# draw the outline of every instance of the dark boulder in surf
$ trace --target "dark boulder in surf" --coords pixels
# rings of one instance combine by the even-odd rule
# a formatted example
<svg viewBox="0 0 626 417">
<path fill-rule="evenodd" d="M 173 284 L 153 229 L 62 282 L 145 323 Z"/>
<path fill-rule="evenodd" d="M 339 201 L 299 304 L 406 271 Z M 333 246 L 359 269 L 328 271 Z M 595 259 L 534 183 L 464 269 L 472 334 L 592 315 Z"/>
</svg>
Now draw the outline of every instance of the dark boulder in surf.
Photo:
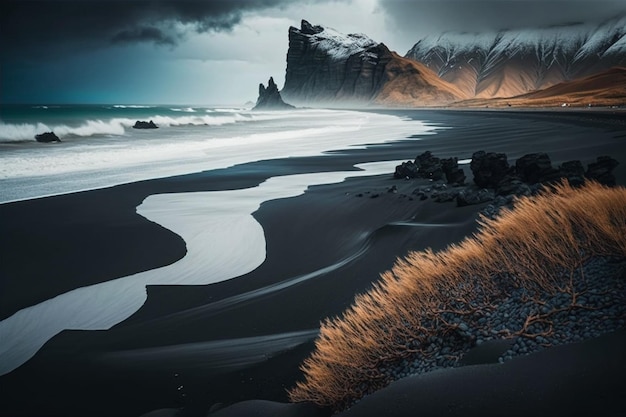
<svg viewBox="0 0 626 417">
<path fill-rule="evenodd" d="M 53 132 L 49 132 L 43 132 L 45 133 L 35 135 L 35 138 L 37 142 L 46 143 L 61 142 L 60 138 Z"/>
<path fill-rule="evenodd" d="M 159 127 L 151 120 L 149 122 L 143 121 L 136 121 L 136 122 L 133 127 L 133 128 L 138 129 L 155 129 Z"/>
</svg>

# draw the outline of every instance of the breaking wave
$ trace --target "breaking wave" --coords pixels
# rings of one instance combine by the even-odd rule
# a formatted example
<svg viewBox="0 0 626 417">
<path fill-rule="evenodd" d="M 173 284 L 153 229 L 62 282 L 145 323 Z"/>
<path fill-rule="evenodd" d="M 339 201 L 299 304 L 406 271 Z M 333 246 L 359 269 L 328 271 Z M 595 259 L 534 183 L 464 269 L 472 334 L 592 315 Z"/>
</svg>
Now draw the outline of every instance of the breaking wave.
<svg viewBox="0 0 626 417">
<path fill-rule="evenodd" d="M 87 120 L 76 126 L 72 126 L 64 124 L 36 123 L 13 124 L 0 122 L 0 142 L 18 142 L 35 141 L 35 135 L 51 131 L 61 138 L 74 137 L 109 136 L 124 136 L 126 131 L 134 125 L 137 119 L 125 118 L 114 118 L 107 120 Z M 237 113 L 233 113 L 225 115 L 191 114 L 192 109 L 180 109 L 181 112 L 189 112 L 189 115 L 179 116 L 171 116 L 157 115 L 141 118 L 147 120 L 152 120 L 160 127 L 193 126 L 216 126 L 274 118 L 261 115 L 248 115 Z"/>
<path fill-rule="evenodd" d="M 61 138 L 74 136 L 77 137 L 87 137 L 97 135 L 123 135 L 126 128 L 131 126 L 135 123 L 129 119 L 112 119 L 108 121 L 96 120 L 88 120 L 84 123 L 78 126 L 56 125 L 42 123 L 30 124 L 8 124 L 0 122 L 0 142 L 15 142 L 34 141 L 37 134 L 52 131 Z"/>
<path fill-rule="evenodd" d="M 172 108 L 169 110 L 177 112 L 183 112 L 194 113 L 197 111 L 193 108 L 191 107 L 188 107 L 184 108 Z"/>
</svg>

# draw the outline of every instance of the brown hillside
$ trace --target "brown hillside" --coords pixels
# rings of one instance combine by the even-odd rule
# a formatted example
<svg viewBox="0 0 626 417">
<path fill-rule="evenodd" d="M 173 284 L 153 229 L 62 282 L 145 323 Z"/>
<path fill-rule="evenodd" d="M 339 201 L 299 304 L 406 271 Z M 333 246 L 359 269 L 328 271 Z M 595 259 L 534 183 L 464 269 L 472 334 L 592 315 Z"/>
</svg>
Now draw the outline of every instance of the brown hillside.
<svg viewBox="0 0 626 417">
<path fill-rule="evenodd" d="M 562 83 L 540 90 L 508 98 L 484 99 L 474 99 L 461 101 L 453 104 L 453 107 L 554 107 L 563 105 L 572 106 L 609 106 L 626 104 L 626 67 L 615 67 L 593 75 Z"/>
<path fill-rule="evenodd" d="M 596 74 L 567 82 L 560 83 L 551 87 L 522 95 L 517 98 L 534 99 L 540 99 L 551 98 L 561 96 L 574 96 L 583 93 L 591 94 L 599 96 L 616 96 L 626 97 L 626 68 L 622 67 L 615 67 L 606 71 Z"/>
<path fill-rule="evenodd" d="M 400 56 L 396 52 L 391 52 L 391 59 L 386 65 L 381 88 L 372 101 L 376 104 L 395 107 L 414 107 L 446 104 L 467 97 L 459 88 L 441 79 L 431 70 L 422 64 Z"/>
</svg>

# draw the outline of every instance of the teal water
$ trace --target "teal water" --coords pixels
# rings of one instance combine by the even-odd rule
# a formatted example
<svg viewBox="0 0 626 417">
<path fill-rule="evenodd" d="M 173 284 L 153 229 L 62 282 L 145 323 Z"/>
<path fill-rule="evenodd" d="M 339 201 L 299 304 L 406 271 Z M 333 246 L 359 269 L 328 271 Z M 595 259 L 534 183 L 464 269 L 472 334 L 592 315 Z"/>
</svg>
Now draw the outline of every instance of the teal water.
<svg viewBox="0 0 626 417">
<path fill-rule="evenodd" d="M 248 109 L 205 107 L 175 106 L 112 105 L 0 105 L 0 143 L 35 141 L 35 135 L 48 131 L 54 131 L 61 139 L 87 137 L 112 136 L 121 136 L 127 133 L 137 120 L 153 120 L 161 126 L 202 125 L 210 125 L 217 126 L 246 120 L 246 116 L 241 114 Z M 252 120 L 252 115 L 247 118 Z"/>
</svg>

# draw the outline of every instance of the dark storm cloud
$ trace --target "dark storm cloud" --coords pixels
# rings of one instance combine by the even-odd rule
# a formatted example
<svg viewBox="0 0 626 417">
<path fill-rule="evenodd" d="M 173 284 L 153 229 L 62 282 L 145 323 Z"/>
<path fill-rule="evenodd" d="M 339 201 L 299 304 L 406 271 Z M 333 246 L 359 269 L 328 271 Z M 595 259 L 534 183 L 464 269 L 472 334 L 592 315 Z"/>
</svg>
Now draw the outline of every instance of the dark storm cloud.
<svg viewBox="0 0 626 417">
<path fill-rule="evenodd" d="M 418 33 L 450 31 L 468 31 L 477 32 L 481 31 L 520 28 L 533 28 L 581 22 L 599 22 L 626 12 L 626 0 L 524 0 L 406 0 L 379 0 L 379 5 L 386 14 L 401 31 Z"/>
<path fill-rule="evenodd" d="M 242 13 L 287 4 L 288 0 L 107 0 L 10 0 L 4 2 L 0 16 L 0 46 L 6 54 L 10 52 L 28 54 L 34 52 L 41 53 L 80 48 L 102 47 L 114 43 L 150 42 L 162 45 L 176 45 L 186 34 L 177 23 L 181 23 L 197 32 L 228 30 L 241 21 Z"/>
<path fill-rule="evenodd" d="M 122 43 L 145 42 L 153 42 L 160 45 L 168 45 L 172 46 L 176 44 L 177 41 L 175 37 L 155 27 L 137 27 L 130 30 L 125 30 L 117 33 L 112 39 L 112 43 Z"/>
</svg>

